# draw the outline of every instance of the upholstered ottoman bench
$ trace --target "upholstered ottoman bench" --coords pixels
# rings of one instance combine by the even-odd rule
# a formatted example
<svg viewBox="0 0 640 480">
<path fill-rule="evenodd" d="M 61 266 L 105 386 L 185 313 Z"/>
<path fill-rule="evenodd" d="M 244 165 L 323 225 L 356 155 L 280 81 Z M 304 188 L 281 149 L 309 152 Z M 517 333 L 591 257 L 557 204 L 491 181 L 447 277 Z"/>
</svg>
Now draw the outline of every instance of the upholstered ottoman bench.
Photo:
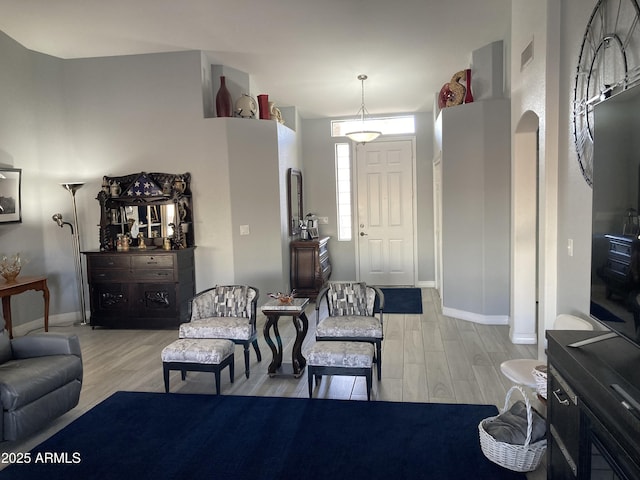
<svg viewBox="0 0 640 480">
<path fill-rule="evenodd" d="M 307 361 L 309 396 L 312 397 L 313 383 L 314 376 L 318 384 L 322 375 L 364 376 L 366 379 L 367 399 L 370 400 L 372 377 L 372 369 L 374 354 L 374 348 L 373 344 L 365 342 L 331 341 L 317 341 L 307 354 Z"/>
<path fill-rule="evenodd" d="M 224 367 L 229 366 L 231 384 L 234 380 L 234 344 L 231 340 L 221 339 L 179 339 L 164 348 L 161 354 L 163 369 L 165 391 L 169 393 L 169 371 L 174 370 L 180 370 L 183 382 L 188 371 L 196 371 L 213 372 L 215 376 L 216 395 L 220 393 L 220 372 Z"/>
</svg>

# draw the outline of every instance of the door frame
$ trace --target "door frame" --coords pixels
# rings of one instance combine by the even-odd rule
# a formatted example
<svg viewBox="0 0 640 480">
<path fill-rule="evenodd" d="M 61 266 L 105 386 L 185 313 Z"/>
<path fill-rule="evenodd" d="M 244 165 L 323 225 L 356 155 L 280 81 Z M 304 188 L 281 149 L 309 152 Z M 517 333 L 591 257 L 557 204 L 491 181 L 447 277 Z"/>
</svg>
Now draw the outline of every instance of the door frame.
<svg viewBox="0 0 640 480">
<path fill-rule="evenodd" d="M 440 300 L 440 306 L 442 309 L 442 274 L 443 270 L 442 257 L 442 152 L 438 151 L 437 155 L 434 158 L 432 165 L 433 198 L 434 216 L 434 282 L 434 287 L 438 293 Z M 439 179 L 439 188 L 436 190 L 436 180 Z"/>
<path fill-rule="evenodd" d="M 511 252 L 509 336 L 513 344 L 543 344 L 544 334 L 539 332 L 540 325 L 544 325 L 543 313 L 539 308 L 541 296 L 544 295 L 543 283 L 544 277 L 541 256 L 544 243 L 542 219 L 541 215 L 543 198 L 541 189 L 543 181 L 540 148 L 540 119 L 533 111 L 527 111 L 518 120 L 513 136 L 511 178 Z"/>
<path fill-rule="evenodd" d="M 412 156 L 411 160 L 412 182 L 412 222 L 413 250 L 412 254 L 413 260 L 413 287 L 417 286 L 419 277 L 417 257 L 418 253 L 417 232 L 417 170 L 416 147 L 416 139 L 415 135 L 400 135 L 396 136 L 386 136 L 370 143 L 396 142 L 403 141 L 411 142 L 411 152 Z M 358 170 L 358 144 L 352 143 L 352 176 L 351 180 L 352 184 L 352 232 L 354 232 L 354 244 L 356 277 L 356 281 L 360 281 L 360 256 L 359 241 L 357 237 L 358 227 Z"/>
</svg>

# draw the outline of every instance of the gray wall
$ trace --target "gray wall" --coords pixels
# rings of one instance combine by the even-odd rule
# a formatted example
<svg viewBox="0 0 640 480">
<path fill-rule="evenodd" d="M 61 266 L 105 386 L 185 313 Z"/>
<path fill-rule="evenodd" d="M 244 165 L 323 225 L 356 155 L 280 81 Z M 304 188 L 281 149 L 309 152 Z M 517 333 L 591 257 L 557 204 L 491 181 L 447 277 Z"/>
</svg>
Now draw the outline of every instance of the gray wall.
<svg viewBox="0 0 640 480">
<path fill-rule="evenodd" d="M 443 308 L 452 309 L 453 315 L 476 314 L 481 317 L 500 317 L 506 321 L 509 313 L 509 274 L 510 200 L 509 101 L 505 99 L 483 101 L 442 109 L 437 125 L 441 130 L 442 160 L 442 202 Z"/>
<path fill-rule="evenodd" d="M 96 199 L 103 175 L 122 175 L 139 171 L 192 172 L 196 237 L 196 288 L 200 290 L 222 282 L 245 281 L 248 267 L 262 272 L 253 282 L 264 294 L 286 288 L 286 248 L 288 236 L 284 235 L 286 195 L 284 173 L 288 165 L 298 166 L 299 140 L 294 132 L 271 121 L 204 118 L 203 81 L 203 58 L 201 52 L 188 52 L 72 60 L 62 60 L 28 51 L 4 35 L 0 35 L 0 57 L 4 62 L 0 78 L 0 162 L 5 166 L 23 168 L 23 224 L 0 225 L 1 251 L 9 255 L 19 250 L 28 261 L 24 274 L 46 273 L 50 282 L 52 323 L 79 320 L 70 229 L 61 230 L 51 219 L 52 213 L 61 212 L 66 220 L 72 220 L 71 198 L 59 183 L 65 181 L 87 182 L 76 194 L 82 250 L 97 250 L 99 211 Z M 42 317 L 41 295 L 29 292 L 12 300 L 14 326 Z M 238 237 L 240 224 L 250 224 L 251 235 Z"/>
<path fill-rule="evenodd" d="M 582 177 L 578 164 L 574 146 L 571 125 L 572 100 L 576 66 L 580 47 L 589 17 L 596 2 L 585 2 L 581 0 L 564 0 L 561 7 L 560 28 L 563 40 L 560 49 L 560 72 L 553 72 L 553 77 L 549 79 L 558 83 L 558 105 L 548 105 L 546 117 L 553 119 L 553 114 L 558 114 L 560 134 L 558 140 L 557 153 L 549 149 L 549 155 L 558 154 L 557 179 L 558 187 L 557 210 L 557 237 L 556 241 L 557 253 L 557 313 L 570 313 L 588 317 L 589 308 L 591 243 L 591 201 L 592 191 Z M 573 256 L 567 255 L 567 239 L 573 239 Z M 552 326 L 547 318 L 547 327 Z"/>
<path fill-rule="evenodd" d="M 11 255 L 18 251 L 25 262 L 21 275 L 34 275 L 47 272 L 51 291 L 51 310 L 55 312 L 63 309 L 76 298 L 75 288 L 62 289 L 74 280 L 71 238 L 68 232 L 63 232 L 50 220 L 53 208 L 70 218 L 70 196 L 57 184 L 61 181 L 59 167 L 65 163 L 64 169 L 73 173 L 77 164 L 69 159 L 62 94 L 62 66 L 58 59 L 28 51 L 0 31 L 0 57 L 2 64 L 0 71 L 0 166 L 22 169 L 22 224 L 0 224 L 0 254 Z M 42 293 L 30 291 L 11 299 L 14 326 L 30 319 L 43 317 Z"/>
<path fill-rule="evenodd" d="M 262 302 L 267 299 L 267 293 L 288 290 L 289 276 L 287 188 L 286 177 L 288 168 L 297 166 L 297 146 L 295 132 L 273 121 L 238 119 L 228 119 L 227 135 L 229 144 L 229 179 L 231 198 L 234 273 L 235 282 L 253 285 L 260 289 Z M 249 225 L 250 235 L 240 235 L 240 225 Z"/>
<path fill-rule="evenodd" d="M 557 105 L 549 105 L 548 109 L 558 110 L 560 134 L 558 144 L 558 192 L 557 223 L 558 227 L 557 240 L 557 312 L 577 314 L 588 319 L 589 309 L 591 262 L 591 218 L 592 190 L 584 180 L 580 171 L 575 150 L 572 131 L 572 105 L 575 71 L 581 44 L 589 18 L 596 2 L 579 0 L 564 0 L 561 5 L 561 12 L 559 29 L 562 33 L 562 41 L 560 48 L 559 72 L 553 72 L 558 87 L 559 101 Z M 573 239 L 573 256 L 567 255 L 567 239 Z"/>
</svg>

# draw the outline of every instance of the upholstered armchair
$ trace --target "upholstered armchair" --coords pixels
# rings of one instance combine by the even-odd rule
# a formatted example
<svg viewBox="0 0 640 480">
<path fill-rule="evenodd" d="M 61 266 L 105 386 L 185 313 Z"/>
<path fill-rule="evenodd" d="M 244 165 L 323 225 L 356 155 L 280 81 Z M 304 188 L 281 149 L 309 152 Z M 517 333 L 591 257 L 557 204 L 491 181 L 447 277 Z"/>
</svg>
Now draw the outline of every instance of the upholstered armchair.
<svg viewBox="0 0 640 480">
<path fill-rule="evenodd" d="M 363 282 L 328 282 L 326 286 L 320 290 L 316 300 L 316 341 L 355 341 L 372 343 L 375 347 L 376 351 L 374 360 L 377 365 L 377 372 L 378 380 L 381 380 L 381 346 L 383 338 L 383 321 L 384 295 L 379 288 L 367 285 Z M 320 312 L 323 300 L 326 304 L 328 313 L 326 318 L 320 319 Z M 378 311 L 374 313 L 374 306 L 377 302 Z"/>
<path fill-rule="evenodd" d="M 0 420 L 0 440 L 16 441 L 36 432 L 49 422 L 75 407 L 78 403 L 82 386 L 83 366 L 78 336 L 49 333 L 19 337 L 10 341 L 8 333 L 4 328 L 4 320 L 0 320 L 0 405 L 2 409 Z"/>
<path fill-rule="evenodd" d="M 259 295 L 258 289 L 245 285 L 225 285 L 216 287 L 200 292 L 190 300 L 190 321 L 180 325 L 179 338 L 214 338 L 231 340 L 236 344 L 240 344 L 244 346 L 245 374 L 249 379 L 250 371 L 249 345 L 253 345 L 258 361 L 261 361 L 261 353 L 257 342 L 256 319 L 257 302 Z"/>
</svg>

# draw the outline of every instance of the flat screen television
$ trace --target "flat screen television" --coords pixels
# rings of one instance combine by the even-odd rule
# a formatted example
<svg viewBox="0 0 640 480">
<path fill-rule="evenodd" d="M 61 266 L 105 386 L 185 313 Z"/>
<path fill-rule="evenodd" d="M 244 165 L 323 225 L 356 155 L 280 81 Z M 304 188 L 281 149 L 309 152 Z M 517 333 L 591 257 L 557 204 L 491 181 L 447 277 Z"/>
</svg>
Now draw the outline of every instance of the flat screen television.
<svg viewBox="0 0 640 480">
<path fill-rule="evenodd" d="M 590 315 L 596 320 L 617 334 L 640 346 L 640 224 L 640 121 L 640 86 L 636 86 L 595 105 L 593 119 L 594 143 L 593 160 L 592 253 Z"/>
</svg>

